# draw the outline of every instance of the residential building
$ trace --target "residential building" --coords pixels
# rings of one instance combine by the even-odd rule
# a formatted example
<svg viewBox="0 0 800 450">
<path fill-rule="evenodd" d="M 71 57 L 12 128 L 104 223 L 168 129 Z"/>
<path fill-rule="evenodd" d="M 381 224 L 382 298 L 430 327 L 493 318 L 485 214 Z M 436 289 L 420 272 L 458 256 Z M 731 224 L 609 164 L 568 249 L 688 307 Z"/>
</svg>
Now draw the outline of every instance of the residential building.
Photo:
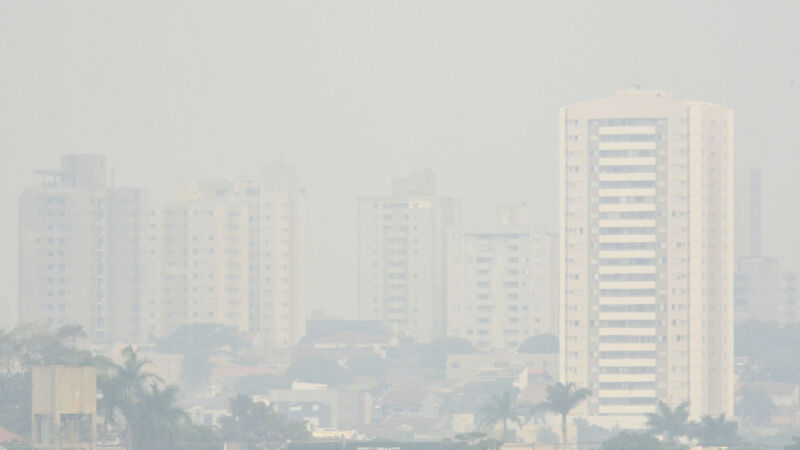
<svg viewBox="0 0 800 450">
<path fill-rule="evenodd" d="M 739 323 L 754 320 L 763 321 L 782 322 L 786 319 L 784 306 L 781 301 L 780 292 L 781 271 L 778 259 L 761 256 L 742 256 L 736 262 L 736 269 L 734 279 L 734 299 L 735 321 Z"/>
<path fill-rule="evenodd" d="M 360 320 L 378 320 L 391 324 L 397 332 L 420 342 L 427 342 L 446 333 L 445 302 L 446 233 L 451 227 L 460 223 L 460 202 L 454 199 L 436 196 L 435 177 L 431 171 L 423 171 L 394 181 L 393 195 L 358 198 L 358 312 Z"/>
<path fill-rule="evenodd" d="M 558 294 L 557 235 L 532 231 L 527 222 L 524 204 L 516 208 L 503 208 L 503 212 L 515 211 L 511 214 L 501 214 L 498 227 L 484 232 L 465 232 L 454 230 L 448 234 L 449 241 L 447 247 L 447 336 L 467 339 L 480 349 L 517 349 L 527 337 L 546 333 L 557 335 Z"/>
<path fill-rule="evenodd" d="M 151 313 L 160 319 L 160 329 L 155 335 L 166 335 L 184 324 L 210 322 L 230 325 L 250 334 L 258 345 L 272 348 L 293 347 L 305 334 L 305 311 L 306 307 L 305 266 L 305 191 L 300 187 L 295 166 L 276 162 L 266 165 L 260 177 L 232 181 L 188 182 L 174 200 L 155 212 L 152 223 L 160 276 L 157 283 L 159 296 L 153 303 L 159 306 Z"/>
<path fill-rule="evenodd" d="M 151 323 L 151 332 L 155 337 L 167 336 L 185 324 L 216 323 L 232 326 L 244 332 L 249 330 L 248 278 L 249 254 L 248 248 L 249 214 L 247 206 L 239 202 L 205 198 L 196 182 L 186 186 L 186 196 L 159 208 L 152 223 L 156 230 L 156 246 L 159 257 L 157 281 L 158 291 L 156 302 L 159 308 L 155 313 L 158 320 Z"/>
<path fill-rule="evenodd" d="M 800 322 L 800 275 L 794 271 L 782 271 L 779 286 L 779 302 L 783 311 L 782 316 L 783 321 L 790 323 L 796 323 Z"/>
<path fill-rule="evenodd" d="M 42 181 L 40 185 L 26 189 L 19 198 L 19 318 L 21 322 L 38 322 L 54 327 L 72 324 L 80 325 L 93 342 L 138 341 L 143 337 L 143 322 L 140 313 L 140 302 L 149 292 L 148 269 L 144 263 L 146 252 L 147 195 L 142 189 L 109 186 L 106 157 L 97 155 L 66 155 L 61 158 L 61 169 L 39 171 Z"/>
<path fill-rule="evenodd" d="M 617 92 L 615 96 L 576 103 L 560 109 L 560 294 L 561 302 L 560 353 L 560 381 L 592 389 L 593 395 L 582 408 L 593 420 L 610 425 L 642 425 L 646 413 L 653 412 L 659 399 L 672 406 L 688 400 L 693 419 L 707 414 L 733 413 L 733 113 L 728 109 L 707 103 L 674 100 L 669 92 L 632 89 Z"/>
<path fill-rule="evenodd" d="M 490 369 L 540 369 L 548 373 L 553 377 L 557 377 L 559 369 L 559 357 L 557 353 L 520 353 L 508 351 L 465 354 L 449 354 L 446 358 L 446 379 L 475 380 L 479 378 L 482 371 Z"/>
<path fill-rule="evenodd" d="M 762 256 L 762 174 L 760 169 L 754 168 L 737 168 L 734 173 L 734 231 L 734 248 L 736 261 L 743 257 Z"/>
</svg>

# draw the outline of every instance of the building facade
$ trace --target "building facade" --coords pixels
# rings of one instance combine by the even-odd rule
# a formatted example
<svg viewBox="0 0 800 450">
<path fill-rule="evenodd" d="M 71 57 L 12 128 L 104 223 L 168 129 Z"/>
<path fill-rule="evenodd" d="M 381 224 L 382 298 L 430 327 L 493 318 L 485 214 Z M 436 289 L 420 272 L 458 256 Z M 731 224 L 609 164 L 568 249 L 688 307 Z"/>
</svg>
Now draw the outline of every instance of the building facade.
<svg viewBox="0 0 800 450">
<path fill-rule="evenodd" d="M 435 190 L 435 175 L 428 170 L 394 181 L 393 194 L 388 196 L 362 197 L 358 201 L 358 311 L 360 320 L 377 320 L 392 324 L 399 333 L 420 342 L 426 342 L 445 335 L 446 242 L 447 230 L 460 223 L 460 201 L 437 196 Z"/>
<path fill-rule="evenodd" d="M 455 230 L 449 234 L 447 268 L 447 336 L 467 339 L 477 347 L 484 350 L 501 349 L 516 350 L 528 337 L 540 334 L 558 335 L 558 281 L 557 236 L 549 233 L 532 232 L 526 221 L 516 221 L 526 216 L 517 210 L 513 221 L 501 214 L 499 225 L 495 230 L 480 233 Z"/>
<path fill-rule="evenodd" d="M 733 115 L 729 109 L 705 103 L 674 100 L 668 92 L 631 89 L 609 97 L 572 104 L 560 110 L 560 380 L 592 389 L 593 395 L 585 407 L 590 416 L 607 423 L 641 423 L 644 414 L 653 411 L 659 399 L 673 406 L 688 400 L 692 417 L 733 412 Z"/>
<path fill-rule="evenodd" d="M 734 220 L 735 237 L 734 250 L 736 260 L 745 257 L 762 256 L 762 174 L 760 169 L 754 168 L 737 168 L 734 173 Z"/>
<path fill-rule="evenodd" d="M 61 169 L 38 171 L 42 178 L 41 185 L 24 190 L 19 199 L 19 316 L 20 322 L 39 322 L 51 327 L 79 324 L 93 342 L 109 342 L 113 340 L 137 341 L 142 338 L 142 319 L 140 315 L 140 302 L 148 293 L 148 269 L 144 263 L 147 245 L 147 194 L 141 189 L 112 187 L 108 182 L 108 169 L 105 157 L 94 155 L 66 155 L 61 159 Z"/>
<path fill-rule="evenodd" d="M 306 245 L 305 192 L 299 185 L 295 166 L 277 162 L 266 165 L 260 177 L 231 181 L 190 182 L 185 185 L 175 200 L 154 212 L 151 226 L 154 231 L 159 276 L 156 282 L 158 294 L 153 301 L 154 309 L 151 313 L 158 319 L 156 335 L 166 335 L 185 324 L 198 323 L 219 323 L 233 326 L 251 336 L 258 345 L 279 348 L 294 346 L 305 334 L 306 296 Z"/>
</svg>

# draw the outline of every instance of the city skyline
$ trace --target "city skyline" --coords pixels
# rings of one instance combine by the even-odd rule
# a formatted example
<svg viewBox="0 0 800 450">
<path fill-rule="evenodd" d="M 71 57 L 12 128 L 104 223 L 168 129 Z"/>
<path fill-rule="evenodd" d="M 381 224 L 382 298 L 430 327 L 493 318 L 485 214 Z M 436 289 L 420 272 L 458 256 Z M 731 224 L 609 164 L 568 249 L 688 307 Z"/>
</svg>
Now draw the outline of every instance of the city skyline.
<svg viewBox="0 0 800 450">
<path fill-rule="evenodd" d="M 777 2 L 768 7 L 737 0 L 719 8 L 689 3 L 647 5 L 631 1 L 616 9 L 590 3 L 493 5 L 469 1 L 454 9 L 445 4 L 410 3 L 378 7 L 362 1 L 346 1 L 320 8 L 308 3 L 258 5 L 247 12 L 201 3 L 185 8 L 163 8 L 147 3 L 120 9 L 81 2 L 68 8 L 13 2 L 5 4 L 0 24 L 15 39 L 0 41 L 0 55 L 10 69 L 0 73 L 3 102 L 0 141 L 8 162 L 0 167 L 4 188 L 0 194 L 0 209 L 15 211 L 18 192 L 35 181 L 34 170 L 49 166 L 64 153 L 107 153 L 118 185 L 139 185 L 166 195 L 175 178 L 224 179 L 257 174 L 252 168 L 270 160 L 284 160 L 302 166 L 311 207 L 309 257 L 322 263 L 309 269 L 311 309 L 324 308 L 332 294 L 343 303 L 329 313 L 356 312 L 355 254 L 344 243 L 355 239 L 356 217 L 338 211 L 354 211 L 353 197 L 382 190 L 387 179 L 427 167 L 438 173 L 440 193 L 463 198 L 467 221 L 485 221 L 496 204 L 525 200 L 542 205 L 542 213 L 533 217 L 545 230 L 556 227 L 557 108 L 572 101 L 595 97 L 633 83 L 656 89 L 668 88 L 681 97 L 731 106 L 743 126 L 737 136 L 737 166 L 761 167 L 764 178 L 764 253 L 779 258 L 786 269 L 800 269 L 800 239 L 791 231 L 800 227 L 800 214 L 781 200 L 783 193 L 798 190 L 795 165 L 784 157 L 799 148 L 792 124 L 800 121 L 800 84 L 792 18 L 799 13 L 795 2 Z M 0 301 L 16 302 L 16 223 L 0 223 Z M 227 29 L 223 38 L 208 30 Z M 369 168 L 352 176 L 355 166 Z M 340 59 L 342 53 L 359 57 Z"/>
</svg>

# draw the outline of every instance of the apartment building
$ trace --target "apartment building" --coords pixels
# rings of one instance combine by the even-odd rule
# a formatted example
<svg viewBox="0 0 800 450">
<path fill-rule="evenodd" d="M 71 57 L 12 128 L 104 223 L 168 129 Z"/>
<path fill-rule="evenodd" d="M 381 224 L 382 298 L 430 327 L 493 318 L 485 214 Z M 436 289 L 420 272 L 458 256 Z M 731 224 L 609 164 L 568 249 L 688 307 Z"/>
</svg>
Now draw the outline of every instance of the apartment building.
<svg viewBox="0 0 800 450">
<path fill-rule="evenodd" d="M 641 424 L 645 413 L 652 412 L 660 399 L 673 406 L 688 400 L 692 417 L 733 412 L 733 115 L 729 109 L 707 103 L 674 100 L 669 92 L 632 89 L 617 92 L 614 96 L 576 103 L 560 109 L 560 380 L 592 389 L 593 395 L 584 408 L 593 419 L 608 425 Z"/>
<path fill-rule="evenodd" d="M 93 342 L 110 342 L 114 340 L 139 341 L 143 335 L 140 301 L 148 294 L 148 267 L 143 263 L 146 253 L 147 195 L 143 189 L 112 187 L 108 181 L 108 165 L 105 157 L 96 155 L 66 155 L 61 158 L 61 169 L 37 171 L 42 179 L 40 185 L 23 190 L 19 200 L 19 318 L 21 322 L 37 322 L 53 327 L 75 324 L 81 326 Z"/>
<path fill-rule="evenodd" d="M 152 225 L 160 275 L 158 282 L 159 296 L 152 301 L 157 310 L 150 313 L 160 318 L 160 330 L 155 333 L 164 336 L 183 324 L 210 322 L 231 325 L 249 334 L 257 344 L 269 347 L 292 347 L 305 335 L 306 290 L 305 285 L 305 191 L 299 185 L 295 166 L 277 162 L 265 166 L 259 177 L 229 181 L 188 182 L 181 190 L 176 199 L 154 213 Z"/>
<path fill-rule="evenodd" d="M 502 208 L 497 227 L 485 232 L 463 232 L 457 229 L 448 234 L 449 240 L 447 247 L 447 336 L 467 339 L 477 347 L 484 350 L 503 349 L 515 350 L 529 337 L 539 334 L 558 334 L 558 282 L 557 235 L 532 231 L 527 221 L 526 206 L 520 204 L 518 208 Z"/>
<path fill-rule="evenodd" d="M 399 333 L 420 342 L 426 342 L 445 335 L 446 242 L 447 230 L 460 223 L 460 202 L 455 199 L 436 196 L 435 177 L 432 171 L 422 171 L 394 181 L 392 195 L 362 197 L 358 199 L 358 311 L 360 320 L 378 320 L 391 324 Z"/>
</svg>

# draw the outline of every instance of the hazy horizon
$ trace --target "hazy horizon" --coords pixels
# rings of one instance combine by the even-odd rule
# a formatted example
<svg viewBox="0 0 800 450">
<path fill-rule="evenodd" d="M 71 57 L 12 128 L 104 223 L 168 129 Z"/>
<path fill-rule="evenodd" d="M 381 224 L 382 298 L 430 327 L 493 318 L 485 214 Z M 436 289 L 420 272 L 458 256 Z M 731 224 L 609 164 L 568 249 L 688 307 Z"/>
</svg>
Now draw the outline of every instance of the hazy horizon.
<svg viewBox="0 0 800 450">
<path fill-rule="evenodd" d="M 715 103 L 734 109 L 735 166 L 763 168 L 764 254 L 780 258 L 783 267 L 800 270 L 800 211 L 785 194 L 800 190 L 796 163 L 789 152 L 800 150 L 796 124 L 800 119 L 800 34 L 794 22 L 800 15 L 800 3 L 684 2 L 646 6 L 636 2 L 617 2 L 614 9 L 594 2 L 371 2 L 367 1 L 262 3 L 164 2 L 111 3 L 96 1 L 34 3 L 14 1 L 0 3 L 0 147 L 6 157 L 0 206 L 8 218 L 0 226 L 0 304 L 17 305 L 17 200 L 21 190 L 38 182 L 33 170 L 57 168 L 62 153 L 106 154 L 118 186 L 146 187 L 154 198 L 164 198 L 177 178 L 219 179 L 256 175 L 259 165 L 275 159 L 296 163 L 308 196 L 308 309 L 353 318 L 356 304 L 356 197 L 390 193 L 391 179 L 425 167 L 436 171 L 438 193 L 462 199 L 466 230 L 490 223 L 496 205 L 525 199 L 533 206 L 535 225 L 556 232 L 558 176 L 558 108 L 577 101 L 609 95 L 634 83 L 648 89 L 669 89 L 675 98 Z"/>
</svg>

